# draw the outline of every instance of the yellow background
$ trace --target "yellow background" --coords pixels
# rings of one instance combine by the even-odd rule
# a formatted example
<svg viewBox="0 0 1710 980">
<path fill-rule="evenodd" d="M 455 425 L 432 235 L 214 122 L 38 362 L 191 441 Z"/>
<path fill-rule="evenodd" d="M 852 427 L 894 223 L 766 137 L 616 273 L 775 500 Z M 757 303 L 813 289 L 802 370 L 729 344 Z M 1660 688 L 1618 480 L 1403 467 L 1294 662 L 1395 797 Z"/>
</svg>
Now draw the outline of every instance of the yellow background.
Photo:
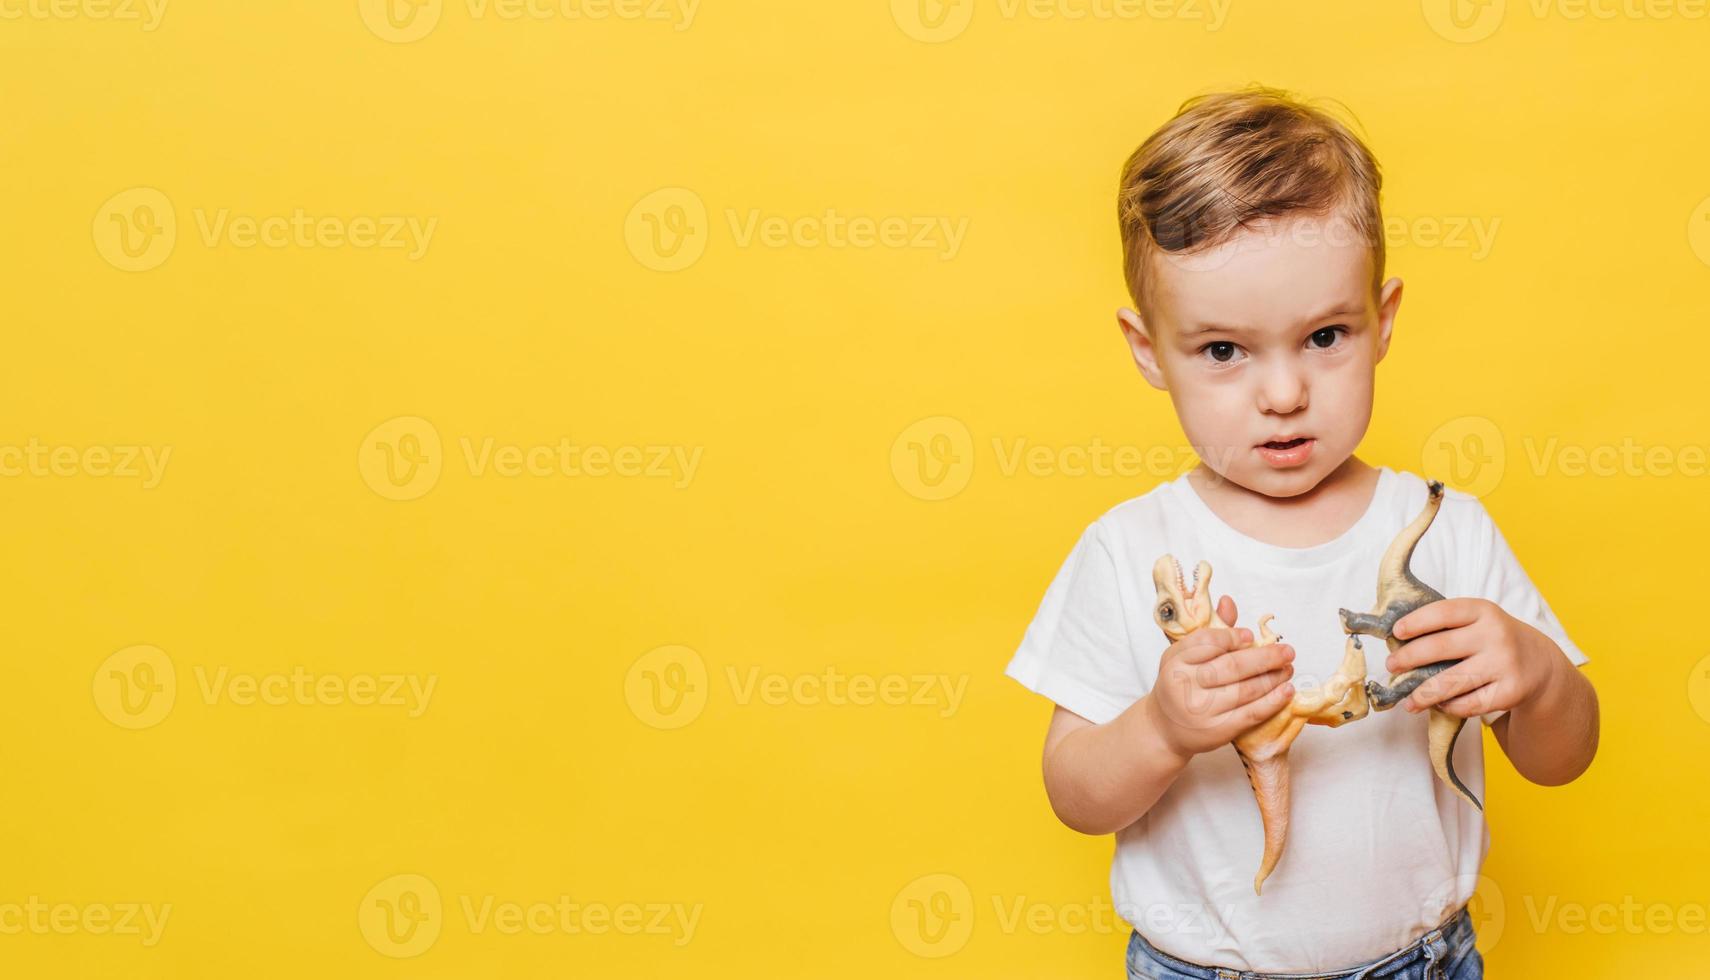
<svg viewBox="0 0 1710 980">
<path fill-rule="evenodd" d="M 1123 302 L 1112 200 L 1120 161 L 1189 94 L 1258 81 L 1348 104 L 1385 168 L 1393 273 L 1409 284 L 1363 456 L 1402 469 L 1481 433 L 1485 502 L 1591 662 L 1603 709 L 1603 745 L 1591 771 L 1562 789 L 1525 784 L 1486 739 L 1493 835 L 1481 921 L 1493 976 L 1677 976 L 1710 954 L 1704 928 L 1573 929 L 1544 910 L 1635 902 L 1685 920 L 1706 903 L 1710 654 L 1694 621 L 1707 523 L 1705 476 L 1642 469 L 1601 475 L 1531 461 L 1549 445 L 1656 448 L 1687 465 L 1710 436 L 1704 388 L 1710 249 L 1702 61 L 1710 20 L 1637 9 L 1607 19 L 1510 1 L 1458 23 L 1420 4 L 1233 2 L 1213 31 L 1208 3 L 1143 7 L 1139 17 L 1008 16 L 998 0 L 948 5 L 703 0 L 688 23 L 622 16 L 509 20 L 453 0 L 417 41 L 368 28 L 356 3 L 171 2 L 157 27 L 7 0 L 0 30 L 6 351 L 0 446 L 170 447 L 159 485 L 81 470 L 0 477 L 7 530 L 1 905 L 171 903 L 158 943 L 78 929 L 0 933 L 0 971 L 10 976 L 555 976 L 1092 977 L 1119 971 L 1126 928 L 1076 928 L 1087 905 L 1106 905 L 1109 840 L 1078 837 L 1053 819 L 1037 771 L 1048 705 L 1000 674 L 1051 575 L 1086 522 L 1180 470 L 1071 475 L 1063 446 L 1181 447 L 1169 401 L 1134 372 L 1112 317 Z M 458 903 L 558 901 L 700 907 L 693 937 L 473 931 Z M 472 473 L 462 441 L 699 450 L 693 478 Z M 960 250 L 742 243 L 731 216 L 823 217 L 967 220 Z M 438 221 L 426 253 L 319 243 L 247 247 L 200 230 L 219 213 Z M 202 694 L 201 676 L 290 674 L 433 677 L 427 710 L 330 702 L 247 704 Z M 874 679 L 940 674 L 966 687 L 960 703 L 836 705 L 802 685 L 773 705 L 731 679 L 823 677 L 829 669 Z M 443 902 L 420 955 L 398 960 L 363 931 L 398 875 L 422 875 Z M 116 256 L 110 199 L 136 187 L 160 192 L 177 222 L 165 261 L 125 272 Z M 437 482 L 410 500 L 375 479 L 376 426 L 422 418 L 440 439 Z M 177 697 L 156 724 L 124 728 L 108 657 L 141 644 L 174 668 Z M 1454 221 L 1497 231 L 1487 251 L 1431 232 Z M 957 466 L 948 496 L 920 481 L 921 453 Z M 682 269 L 648 242 L 690 219 Z M 1043 467 L 1004 465 L 1016 442 L 1052 448 Z M 951 918 L 921 932 L 914 900 Z"/>
</svg>

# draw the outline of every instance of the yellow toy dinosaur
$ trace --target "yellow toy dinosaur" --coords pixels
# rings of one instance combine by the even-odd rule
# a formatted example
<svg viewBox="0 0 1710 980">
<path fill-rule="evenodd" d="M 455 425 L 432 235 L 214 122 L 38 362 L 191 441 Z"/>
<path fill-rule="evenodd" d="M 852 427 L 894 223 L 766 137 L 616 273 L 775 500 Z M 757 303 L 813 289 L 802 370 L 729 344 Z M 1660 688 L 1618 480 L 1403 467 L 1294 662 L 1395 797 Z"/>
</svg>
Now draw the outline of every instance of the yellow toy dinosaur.
<svg viewBox="0 0 1710 980">
<path fill-rule="evenodd" d="M 1290 791 L 1288 751 L 1306 723 L 1336 727 L 1365 717 L 1368 712 L 1365 656 L 1358 636 L 1349 636 L 1342 665 L 1321 689 L 1296 690 L 1290 703 L 1271 718 L 1241 734 L 1232 743 L 1244 767 L 1259 806 L 1264 834 L 1264 852 L 1254 884 L 1256 894 L 1281 857 L 1288 831 Z M 1158 596 L 1154 611 L 1156 621 L 1171 644 L 1202 628 L 1230 628 L 1214 610 L 1210 586 L 1211 565 L 1203 560 L 1197 564 L 1192 585 L 1184 583 L 1179 563 L 1167 553 L 1154 564 L 1153 576 Z M 1260 617 L 1255 647 L 1275 643 L 1282 638 L 1270 629 L 1271 615 Z"/>
</svg>

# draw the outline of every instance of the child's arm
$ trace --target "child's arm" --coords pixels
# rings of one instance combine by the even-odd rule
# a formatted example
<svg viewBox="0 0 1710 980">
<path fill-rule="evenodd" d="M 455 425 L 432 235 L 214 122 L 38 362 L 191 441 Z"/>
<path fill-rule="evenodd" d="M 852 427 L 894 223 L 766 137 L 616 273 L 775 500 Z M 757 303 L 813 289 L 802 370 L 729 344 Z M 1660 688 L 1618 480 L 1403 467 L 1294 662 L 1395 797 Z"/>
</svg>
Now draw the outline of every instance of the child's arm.
<svg viewBox="0 0 1710 980">
<path fill-rule="evenodd" d="M 1045 787 L 1054 812 L 1065 825 L 1081 833 L 1096 835 L 1110 834 L 1127 826 L 1150 809 L 1191 760 L 1168 746 L 1151 715 L 1149 694 L 1111 722 L 1099 726 L 1057 705 L 1046 736 L 1043 765 Z"/>
<path fill-rule="evenodd" d="M 1394 673 L 1429 663 L 1464 657 L 1463 662 L 1427 680 L 1403 704 L 1411 712 L 1434 706 L 1450 714 L 1467 718 L 1494 711 L 1509 711 L 1490 725 L 1501 747 L 1517 770 L 1528 780 L 1541 785 L 1560 785 L 1573 781 L 1588 767 L 1596 753 L 1600 726 L 1598 701 L 1592 684 L 1566 656 L 1556 642 L 1531 625 L 1509 615 L 1492 601 L 1479 598 L 1456 598 L 1434 602 L 1400 619 L 1393 632 L 1397 639 L 1417 638 L 1390 655 L 1387 667 Z"/>
<path fill-rule="evenodd" d="M 1046 736 L 1043 763 L 1045 787 L 1054 811 L 1068 827 L 1087 834 L 1102 835 L 1125 828 L 1147 812 L 1176 779 L 1194 755 L 1223 747 L 1237 735 L 1279 712 L 1293 696 L 1292 673 L 1293 649 L 1285 644 L 1243 648 L 1253 640 L 1247 629 L 1204 629 L 1169 646 L 1160 661 L 1159 684 L 1107 723 L 1097 724 L 1058 705 Z M 1226 596 L 1220 609 L 1230 622 L 1235 618 L 1233 602 Z"/>
</svg>

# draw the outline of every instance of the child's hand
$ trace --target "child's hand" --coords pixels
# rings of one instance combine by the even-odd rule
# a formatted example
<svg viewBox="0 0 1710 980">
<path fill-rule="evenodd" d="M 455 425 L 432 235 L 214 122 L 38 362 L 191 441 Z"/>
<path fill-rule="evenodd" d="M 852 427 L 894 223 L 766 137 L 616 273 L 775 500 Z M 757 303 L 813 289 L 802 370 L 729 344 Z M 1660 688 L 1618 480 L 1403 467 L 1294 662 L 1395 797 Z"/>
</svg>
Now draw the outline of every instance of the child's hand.
<svg viewBox="0 0 1710 980">
<path fill-rule="evenodd" d="M 1446 713 L 1465 718 L 1492 711 L 1510 710 L 1538 696 L 1553 676 L 1552 668 L 1561 656 L 1547 637 L 1533 627 L 1514 618 L 1491 601 L 1480 598 L 1454 598 L 1433 602 L 1403 617 L 1393 628 L 1396 639 L 1409 641 L 1388 657 L 1386 665 L 1392 674 L 1444 660 L 1463 659 L 1460 663 L 1426 680 L 1402 704 L 1413 713 L 1434 706 Z"/>
<path fill-rule="evenodd" d="M 1231 742 L 1236 736 L 1271 717 L 1287 705 L 1295 692 L 1292 683 L 1294 650 L 1282 642 L 1244 650 L 1254 640 L 1249 629 L 1202 629 L 1169 646 L 1162 656 L 1157 683 L 1146 700 L 1155 726 L 1165 741 L 1184 761 L 1199 753 L 1211 751 Z M 1224 595 L 1217 610 L 1224 622 L 1236 621 L 1234 600 Z"/>
</svg>

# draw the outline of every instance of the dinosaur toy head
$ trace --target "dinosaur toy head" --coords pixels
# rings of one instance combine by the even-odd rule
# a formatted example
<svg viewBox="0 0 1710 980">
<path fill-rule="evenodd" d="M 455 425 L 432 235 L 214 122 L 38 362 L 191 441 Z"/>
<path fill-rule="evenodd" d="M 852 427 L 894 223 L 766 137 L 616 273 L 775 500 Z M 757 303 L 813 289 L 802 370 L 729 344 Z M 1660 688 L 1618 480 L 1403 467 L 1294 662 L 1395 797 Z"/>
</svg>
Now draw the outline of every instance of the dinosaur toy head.
<svg viewBox="0 0 1710 980">
<path fill-rule="evenodd" d="M 1180 565 L 1173 556 L 1165 554 L 1154 565 L 1153 576 L 1156 589 L 1155 620 L 1173 644 L 1194 631 L 1212 625 L 1216 619 L 1212 605 L 1210 585 L 1211 568 L 1208 562 L 1202 560 L 1196 565 L 1192 583 L 1185 583 Z"/>
</svg>

